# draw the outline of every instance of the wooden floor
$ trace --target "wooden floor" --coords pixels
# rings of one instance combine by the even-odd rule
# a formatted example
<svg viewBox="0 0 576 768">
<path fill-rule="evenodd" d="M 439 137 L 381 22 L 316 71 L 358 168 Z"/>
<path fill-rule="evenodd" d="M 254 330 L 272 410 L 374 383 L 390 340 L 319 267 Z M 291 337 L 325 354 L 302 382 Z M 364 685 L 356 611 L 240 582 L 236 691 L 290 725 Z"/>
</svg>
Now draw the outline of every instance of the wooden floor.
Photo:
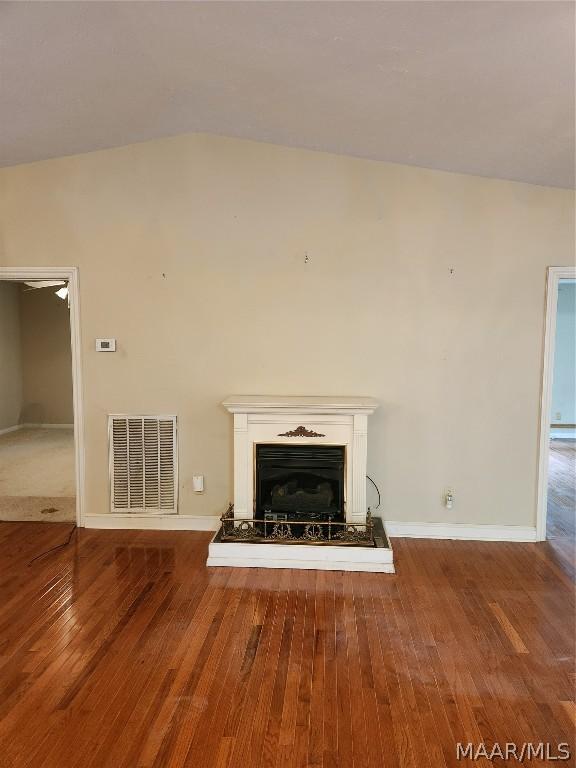
<svg viewBox="0 0 576 768">
<path fill-rule="evenodd" d="M 547 537 L 557 558 L 562 561 L 564 567 L 574 579 L 576 575 L 574 557 L 574 543 L 576 539 L 576 440 L 563 440 L 555 439 L 550 441 L 548 491 L 547 532 Z"/>
<path fill-rule="evenodd" d="M 78 531 L 67 548 L 29 564 L 32 558 L 66 538 L 70 527 L 64 524 L 0 523 L 0 768 L 167 768 L 344 766 L 362 768 L 494 765 L 505 763 L 456 761 L 456 743 L 569 742 L 574 750 L 574 591 L 569 570 L 550 543 L 528 544 L 395 540 L 397 575 L 250 569 L 207 569 L 204 564 L 210 534 L 191 532 Z M 533 759 L 530 766 L 551 764 Z"/>
</svg>

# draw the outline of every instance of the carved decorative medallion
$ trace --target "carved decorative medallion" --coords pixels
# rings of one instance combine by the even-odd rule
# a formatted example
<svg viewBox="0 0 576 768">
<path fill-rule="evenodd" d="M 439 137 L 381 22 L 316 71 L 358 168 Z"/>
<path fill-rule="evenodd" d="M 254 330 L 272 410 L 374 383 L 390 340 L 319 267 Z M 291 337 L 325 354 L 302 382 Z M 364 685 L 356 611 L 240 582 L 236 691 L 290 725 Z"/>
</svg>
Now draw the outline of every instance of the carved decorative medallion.
<svg viewBox="0 0 576 768">
<path fill-rule="evenodd" d="M 308 429 L 302 425 L 291 431 L 288 431 L 284 433 L 279 433 L 278 436 L 293 437 L 324 437 L 325 435 Z"/>
</svg>

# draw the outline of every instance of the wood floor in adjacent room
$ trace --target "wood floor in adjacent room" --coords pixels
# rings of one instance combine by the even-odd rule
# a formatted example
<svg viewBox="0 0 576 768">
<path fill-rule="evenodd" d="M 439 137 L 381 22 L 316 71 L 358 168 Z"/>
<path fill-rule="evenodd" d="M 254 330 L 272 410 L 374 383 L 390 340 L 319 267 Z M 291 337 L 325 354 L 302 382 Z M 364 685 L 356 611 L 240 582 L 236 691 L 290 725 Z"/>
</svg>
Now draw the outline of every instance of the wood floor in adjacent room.
<svg viewBox="0 0 576 768">
<path fill-rule="evenodd" d="M 548 487 L 547 538 L 556 557 L 574 579 L 576 576 L 574 549 L 576 538 L 576 500 L 575 496 L 576 474 L 576 440 L 568 440 L 552 439 L 550 443 Z"/>
<path fill-rule="evenodd" d="M 32 558 L 68 538 L 67 524 L 0 523 L 0 767 L 5 768 L 191 768 L 277 766 L 436 767 L 472 764 L 456 760 L 456 742 L 527 742 L 574 743 L 574 592 L 571 578 L 549 544 L 478 543 L 395 539 L 397 575 L 204 567 L 210 534 L 197 532 L 140 532 L 79 530 L 68 547 L 33 562 Z M 473 765 L 497 765 L 482 759 Z"/>
</svg>

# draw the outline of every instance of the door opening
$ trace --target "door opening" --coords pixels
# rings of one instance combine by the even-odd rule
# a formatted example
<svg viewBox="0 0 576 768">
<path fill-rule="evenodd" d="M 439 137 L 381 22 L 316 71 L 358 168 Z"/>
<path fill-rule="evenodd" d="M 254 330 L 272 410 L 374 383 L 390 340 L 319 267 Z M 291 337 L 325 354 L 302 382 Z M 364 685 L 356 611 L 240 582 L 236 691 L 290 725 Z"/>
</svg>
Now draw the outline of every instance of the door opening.
<svg viewBox="0 0 576 768">
<path fill-rule="evenodd" d="M 563 540 L 567 551 L 574 546 L 575 526 L 576 466 L 576 267 L 550 267 L 548 271 L 543 376 L 541 410 L 537 521 L 537 540 L 553 539 L 564 549 Z"/>
<path fill-rule="evenodd" d="M 83 441 L 79 354 L 79 338 L 77 294 L 77 273 L 76 268 L 11 270 L 2 267 L 0 271 L 0 464 L 0 522 L 50 522 L 83 524 Z"/>
</svg>

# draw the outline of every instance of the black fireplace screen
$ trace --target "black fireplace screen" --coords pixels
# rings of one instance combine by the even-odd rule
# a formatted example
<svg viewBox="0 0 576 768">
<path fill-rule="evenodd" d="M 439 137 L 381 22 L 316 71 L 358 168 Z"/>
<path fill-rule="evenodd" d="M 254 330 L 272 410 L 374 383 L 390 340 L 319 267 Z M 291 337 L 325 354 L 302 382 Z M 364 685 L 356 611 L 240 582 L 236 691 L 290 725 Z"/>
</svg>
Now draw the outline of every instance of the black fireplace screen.
<svg viewBox="0 0 576 768">
<path fill-rule="evenodd" d="M 290 521 L 344 521 L 344 480 L 345 446 L 292 445 L 280 444 L 258 444 L 256 451 L 255 516 L 269 520 Z"/>
</svg>

